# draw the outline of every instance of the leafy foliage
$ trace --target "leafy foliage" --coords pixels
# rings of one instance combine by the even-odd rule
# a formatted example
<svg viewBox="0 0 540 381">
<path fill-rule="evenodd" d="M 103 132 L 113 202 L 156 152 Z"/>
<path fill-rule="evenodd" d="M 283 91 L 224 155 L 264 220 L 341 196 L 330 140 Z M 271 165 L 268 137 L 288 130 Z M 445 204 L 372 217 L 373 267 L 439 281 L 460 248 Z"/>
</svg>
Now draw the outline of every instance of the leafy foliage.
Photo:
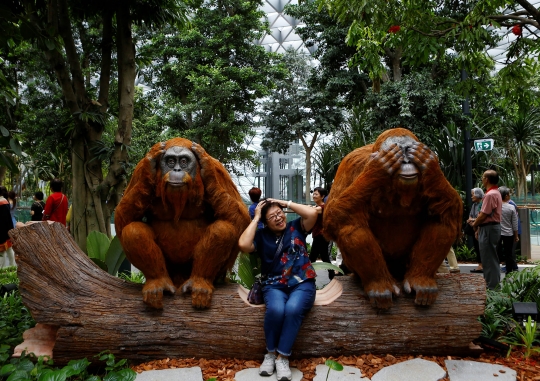
<svg viewBox="0 0 540 381">
<path fill-rule="evenodd" d="M 255 45 L 251 42 L 261 39 L 267 29 L 261 18 L 264 14 L 258 9 L 262 1 L 225 0 L 221 1 L 194 2 L 190 8 L 192 15 L 190 29 L 181 34 L 172 28 L 151 36 L 152 44 L 143 50 L 143 54 L 158 58 L 153 66 L 142 70 L 148 82 L 151 82 L 162 103 L 158 115 L 170 136 L 181 136 L 198 142 L 213 156 L 231 168 L 234 161 L 253 161 L 254 152 L 246 150 L 242 143 L 253 133 L 253 114 L 257 99 L 264 97 L 272 86 L 271 77 L 270 54 L 266 53 L 263 47 Z"/>
<path fill-rule="evenodd" d="M 487 290 L 487 296 L 485 314 L 480 319 L 482 326 L 482 336 L 495 339 L 503 339 L 509 332 L 511 336 L 515 328 L 512 317 L 512 302 L 535 302 L 540 310 L 540 266 L 536 266 L 519 272 L 513 272 L 507 275 L 502 281 L 498 290 Z"/>
<path fill-rule="evenodd" d="M 460 245 L 455 251 L 456 257 L 458 261 L 469 261 L 476 260 L 476 254 L 473 248 L 470 248 L 466 245 Z"/>
<path fill-rule="evenodd" d="M 0 268 L 0 285 L 9 284 L 18 284 L 19 282 L 17 275 L 17 267 L 13 266 L 14 267 L 8 267 Z"/>
<path fill-rule="evenodd" d="M 0 343 L 13 347 L 22 342 L 22 334 L 28 329 L 32 328 L 35 324 L 35 322 L 27 308 L 23 304 L 18 290 L 14 290 L 0 297 Z"/>
<path fill-rule="evenodd" d="M 91 231 L 87 238 L 87 247 L 88 255 L 98 266 L 112 275 L 116 275 L 121 265 L 125 258 L 125 254 L 117 235 L 111 240 L 103 233 L 96 231 Z"/>
<path fill-rule="evenodd" d="M 117 362 L 114 356 L 108 351 L 98 354 L 99 360 L 105 362 L 105 373 L 102 378 L 89 372 L 88 368 L 91 363 L 86 358 L 78 360 L 70 360 L 67 365 L 62 368 L 56 368 L 52 359 L 41 356 L 37 358 L 32 354 L 23 353 L 20 358 L 13 358 L 8 361 L 8 346 L 4 345 L 0 345 L 0 380 L 6 380 L 13 381 L 17 380 L 46 381 L 63 381 L 67 380 L 78 381 L 133 381 L 136 377 L 136 373 L 127 366 L 127 361 L 123 359 Z"/>
<path fill-rule="evenodd" d="M 527 322 L 522 327 L 522 323 L 520 322 L 513 321 L 513 326 L 514 328 L 509 335 L 506 336 L 502 341 L 506 343 L 511 345 L 508 353 L 509 355 L 513 346 L 518 346 L 525 348 L 524 358 L 528 359 L 533 352 L 540 353 L 540 347 L 535 347 L 534 344 L 540 345 L 540 336 L 537 331 L 537 322 L 531 320 L 531 316 L 528 316 Z"/>
</svg>

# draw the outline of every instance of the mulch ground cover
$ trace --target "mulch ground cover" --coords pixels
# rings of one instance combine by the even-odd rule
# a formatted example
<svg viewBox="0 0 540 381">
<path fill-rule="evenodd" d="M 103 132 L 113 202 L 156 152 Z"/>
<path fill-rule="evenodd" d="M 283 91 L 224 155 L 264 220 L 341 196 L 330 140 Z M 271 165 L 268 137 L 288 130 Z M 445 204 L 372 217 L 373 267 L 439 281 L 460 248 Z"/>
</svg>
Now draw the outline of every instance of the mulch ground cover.
<svg viewBox="0 0 540 381">
<path fill-rule="evenodd" d="M 357 356 L 343 356 L 333 359 L 344 365 L 355 367 L 361 369 L 363 377 L 371 378 L 376 373 L 384 367 L 416 358 L 421 358 L 435 362 L 446 370 L 444 360 L 465 360 L 476 361 L 506 366 L 517 371 L 517 381 L 540 381 L 540 357 L 538 356 L 525 360 L 521 352 L 513 352 L 511 357 L 507 358 L 495 353 L 486 352 L 477 358 L 467 357 L 463 358 L 452 356 L 443 357 L 439 356 L 393 356 L 389 354 L 384 356 L 370 354 Z M 138 373 L 149 370 L 170 369 L 192 367 L 199 366 L 202 370 L 204 380 L 214 377 L 219 381 L 233 381 L 235 376 L 236 372 L 249 368 L 258 368 L 262 362 L 254 360 L 225 359 L 217 360 L 195 359 L 168 359 L 152 361 L 132 367 Z M 291 361 L 290 365 L 302 371 L 304 376 L 302 381 L 312 381 L 315 376 L 316 365 L 325 364 L 326 358 L 318 357 Z M 446 377 L 443 381 L 450 381 Z"/>
</svg>

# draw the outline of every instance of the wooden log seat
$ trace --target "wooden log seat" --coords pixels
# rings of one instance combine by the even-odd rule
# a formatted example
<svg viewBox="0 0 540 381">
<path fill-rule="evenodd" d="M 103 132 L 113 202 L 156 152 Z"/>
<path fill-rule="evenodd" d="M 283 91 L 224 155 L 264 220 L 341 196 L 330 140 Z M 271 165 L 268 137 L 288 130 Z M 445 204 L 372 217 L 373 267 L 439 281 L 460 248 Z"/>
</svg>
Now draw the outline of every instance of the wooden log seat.
<svg viewBox="0 0 540 381">
<path fill-rule="evenodd" d="M 227 358 L 261 359 L 265 351 L 263 325 L 264 309 L 251 306 L 244 300 L 246 291 L 235 284 L 217 285 L 210 309 L 199 310 L 192 307 L 191 296 L 179 293 L 165 296 L 163 310 L 148 309 L 143 302 L 140 284 L 134 284 L 108 274 L 95 265 L 78 247 L 66 229 L 60 224 L 36 223 L 10 231 L 17 257 L 20 294 L 35 320 L 48 328 L 57 328 L 53 354 L 55 361 L 61 363 L 77 358 L 89 357 L 107 349 L 119 357 L 139 362 L 165 358 L 201 357 L 210 359 Z M 470 348 L 471 341 L 480 335 L 481 325 L 477 318 L 483 314 L 486 295 L 484 278 L 473 274 L 446 274 L 436 277 L 440 293 L 434 305 L 427 307 L 416 306 L 412 295 L 403 295 L 394 300 L 394 305 L 387 311 L 375 310 L 362 294 L 357 278 L 344 276 L 335 278 L 332 285 L 317 299 L 336 298 L 333 302 L 316 304 L 306 318 L 293 349 L 293 358 L 308 357 L 354 355 L 367 353 L 380 354 L 469 355 L 476 350 Z"/>
</svg>

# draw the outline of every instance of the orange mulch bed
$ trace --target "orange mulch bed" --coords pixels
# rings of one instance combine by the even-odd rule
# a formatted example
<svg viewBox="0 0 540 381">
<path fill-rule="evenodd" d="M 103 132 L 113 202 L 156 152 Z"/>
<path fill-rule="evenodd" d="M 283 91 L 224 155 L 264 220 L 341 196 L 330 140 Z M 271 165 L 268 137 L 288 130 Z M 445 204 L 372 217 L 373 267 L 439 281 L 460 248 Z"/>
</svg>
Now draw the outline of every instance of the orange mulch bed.
<svg viewBox="0 0 540 381">
<path fill-rule="evenodd" d="M 520 352 L 513 352 L 512 356 L 507 358 L 491 353 L 484 353 L 478 358 L 467 357 L 463 358 L 452 356 L 445 357 L 437 356 L 394 356 L 390 355 L 378 356 L 370 354 L 357 356 L 341 356 L 333 359 L 344 365 L 356 367 L 361 370 L 363 377 L 370 378 L 382 368 L 391 365 L 416 358 L 421 358 L 435 362 L 445 369 L 445 360 L 466 360 L 483 362 L 507 366 L 517 372 L 517 381 L 540 381 L 540 357 L 536 356 L 526 360 Z M 149 370 L 169 369 L 199 366 L 202 370 L 204 380 L 214 377 L 219 381 L 233 381 L 236 373 L 241 370 L 248 368 L 259 368 L 261 361 L 232 359 L 211 360 L 190 358 L 191 359 L 167 359 L 148 362 L 132 367 L 138 373 Z M 302 371 L 304 376 L 302 381 L 312 381 L 315 376 L 315 370 L 317 365 L 325 363 L 326 359 L 321 357 L 298 360 L 291 360 L 290 367 L 295 367 Z M 450 381 L 446 378 L 442 381 Z"/>
</svg>

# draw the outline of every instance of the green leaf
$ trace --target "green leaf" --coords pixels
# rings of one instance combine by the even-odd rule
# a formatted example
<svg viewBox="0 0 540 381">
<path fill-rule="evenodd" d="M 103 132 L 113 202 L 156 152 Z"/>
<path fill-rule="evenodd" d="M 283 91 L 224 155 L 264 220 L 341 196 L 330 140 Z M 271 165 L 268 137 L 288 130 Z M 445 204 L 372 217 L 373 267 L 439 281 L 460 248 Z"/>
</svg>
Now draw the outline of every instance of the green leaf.
<svg viewBox="0 0 540 381">
<path fill-rule="evenodd" d="M 59 370 L 52 371 L 45 373 L 44 373 L 39 377 L 39 381 L 65 381 L 67 377 L 66 378 L 66 373 L 63 368 Z"/>
<path fill-rule="evenodd" d="M 9 130 L 4 127 L 5 126 L 0 126 L 0 131 L 4 137 L 8 137 L 10 135 Z"/>
<path fill-rule="evenodd" d="M 105 262 L 107 266 L 109 274 L 116 275 L 120 267 L 126 256 L 118 237 L 119 236 L 115 236 L 111 242 L 106 255 Z"/>
<path fill-rule="evenodd" d="M 249 254 L 241 253 L 238 259 L 238 276 L 240 280 L 244 287 L 250 289 L 255 281 L 252 270 L 252 265 L 250 259 Z"/>
<path fill-rule="evenodd" d="M 137 375 L 137 373 L 131 369 L 122 369 L 122 370 L 115 372 L 111 372 L 106 375 L 103 379 L 103 381 L 134 381 Z"/>
<path fill-rule="evenodd" d="M 7 381 L 27 381 L 29 378 L 29 376 L 27 372 L 22 370 L 18 370 L 14 372 L 7 378 Z"/>
<path fill-rule="evenodd" d="M 110 245 L 110 241 L 106 234 L 97 231 L 93 231 L 88 234 L 87 240 L 87 246 L 88 256 L 93 259 L 98 259 L 105 263 L 106 263 L 106 255 Z"/>
<path fill-rule="evenodd" d="M 316 262 L 311 264 L 315 270 L 334 270 L 344 274 L 343 270 L 337 266 L 334 265 L 330 263 L 324 262 Z"/>
<path fill-rule="evenodd" d="M 20 361 L 17 366 L 17 370 L 22 370 L 28 372 L 32 371 L 34 369 L 34 365 L 32 361 L 31 361 L 27 358 L 21 360 Z"/>
<path fill-rule="evenodd" d="M 0 164 L 2 164 L 6 166 L 11 172 L 15 174 L 19 173 L 18 167 L 17 166 L 11 158 L 11 157 L 4 155 L 1 151 L 0 154 Z"/>
<path fill-rule="evenodd" d="M 71 366 L 73 369 L 78 371 L 79 373 L 76 374 L 78 374 L 83 371 L 90 365 L 90 362 L 85 358 L 78 360 L 73 360 L 69 361 L 68 366 Z"/>
<path fill-rule="evenodd" d="M 18 141 L 14 139 L 10 139 L 10 143 L 9 141 L 10 146 L 14 153 L 18 156 L 22 156 L 22 149 L 19 142 Z"/>
<path fill-rule="evenodd" d="M 91 258 L 92 261 L 99 267 L 103 270 L 105 271 L 109 271 L 108 270 L 107 264 L 103 261 L 99 259 L 95 258 Z"/>
<path fill-rule="evenodd" d="M 337 371 L 341 371 L 343 370 L 343 366 L 338 362 L 334 360 L 328 359 L 325 361 L 325 365 L 329 367 L 331 369 Z"/>
<path fill-rule="evenodd" d="M 0 368 L 0 376 L 4 376 L 15 371 L 16 369 L 16 367 L 12 364 L 7 364 Z"/>
</svg>

